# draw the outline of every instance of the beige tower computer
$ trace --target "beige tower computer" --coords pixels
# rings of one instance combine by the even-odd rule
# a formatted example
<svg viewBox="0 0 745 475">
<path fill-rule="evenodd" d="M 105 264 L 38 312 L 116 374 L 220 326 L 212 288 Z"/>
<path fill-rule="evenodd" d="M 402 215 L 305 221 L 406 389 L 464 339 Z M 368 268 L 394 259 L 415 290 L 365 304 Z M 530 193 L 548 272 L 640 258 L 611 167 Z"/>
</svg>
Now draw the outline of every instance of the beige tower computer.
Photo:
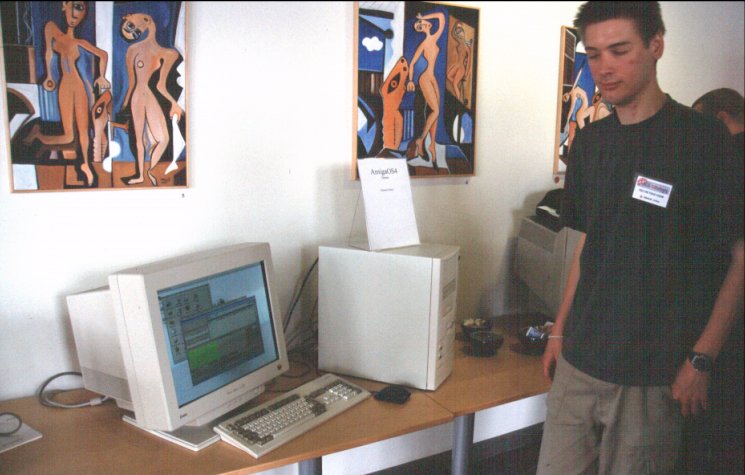
<svg viewBox="0 0 745 475">
<path fill-rule="evenodd" d="M 459 247 L 435 244 L 422 244 L 402 248 L 373 252 L 343 245 L 319 247 L 319 368 L 327 371 L 433 391 L 447 378 L 453 368 Z"/>
</svg>

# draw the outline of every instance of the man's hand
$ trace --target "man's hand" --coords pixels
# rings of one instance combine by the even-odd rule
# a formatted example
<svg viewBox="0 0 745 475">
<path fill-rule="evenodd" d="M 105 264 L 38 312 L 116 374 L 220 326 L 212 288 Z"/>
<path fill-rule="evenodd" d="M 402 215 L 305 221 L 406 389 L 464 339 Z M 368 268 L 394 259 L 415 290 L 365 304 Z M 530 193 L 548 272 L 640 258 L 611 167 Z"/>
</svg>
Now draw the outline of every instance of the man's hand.
<svg viewBox="0 0 745 475">
<path fill-rule="evenodd" d="M 549 338 L 546 348 L 542 357 L 543 370 L 544 376 L 552 380 L 553 379 L 556 363 L 562 348 L 562 338 Z"/>
<path fill-rule="evenodd" d="M 683 416 L 695 415 L 703 411 L 708 409 L 708 398 L 707 396 L 710 374 L 696 370 L 687 359 L 684 364 L 679 368 L 676 378 L 672 386 L 672 397 L 680 403 Z"/>
</svg>

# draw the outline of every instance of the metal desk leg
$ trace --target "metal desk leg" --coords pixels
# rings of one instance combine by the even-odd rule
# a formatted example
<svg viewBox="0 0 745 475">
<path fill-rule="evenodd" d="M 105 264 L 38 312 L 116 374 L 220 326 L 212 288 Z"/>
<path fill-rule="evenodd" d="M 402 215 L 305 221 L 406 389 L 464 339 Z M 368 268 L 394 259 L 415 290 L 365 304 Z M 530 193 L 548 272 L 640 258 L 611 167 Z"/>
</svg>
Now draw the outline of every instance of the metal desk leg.
<svg viewBox="0 0 745 475">
<path fill-rule="evenodd" d="M 475 414 L 471 413 L 463 416 L 456 417 L 454 421 L 453 446 L 452 451 L 452 462 L 451 471 L 453 475 L 468 475 L 469 459 L 470 451 L 473 441 Z"/>
<path fill-rule="evenodd" d="M 319 457 L 314 459 L 305 460 L 298 463 L 299 475 L 321 475 L 322 471 L 322 459 L 323 458 Z"/>
</svg>

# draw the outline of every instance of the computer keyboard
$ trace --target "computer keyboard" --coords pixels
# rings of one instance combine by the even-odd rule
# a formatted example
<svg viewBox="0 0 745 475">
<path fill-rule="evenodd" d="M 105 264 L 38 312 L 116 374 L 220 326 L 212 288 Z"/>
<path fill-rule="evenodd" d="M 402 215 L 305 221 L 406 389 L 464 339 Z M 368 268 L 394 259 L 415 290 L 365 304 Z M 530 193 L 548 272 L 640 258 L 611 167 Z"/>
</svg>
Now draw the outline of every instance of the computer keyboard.
<svg viewBox="0 0 745 475">
<path fill-rule="evenodd" d="M 271 401 L 250 409 L 219 424 L 214 429 L 223 440 L 247 452 L 254 457 L 258 458 L 357 404 L 371 395 L 368 391 L 333 374 L 325 374 Z"/>
</svg>

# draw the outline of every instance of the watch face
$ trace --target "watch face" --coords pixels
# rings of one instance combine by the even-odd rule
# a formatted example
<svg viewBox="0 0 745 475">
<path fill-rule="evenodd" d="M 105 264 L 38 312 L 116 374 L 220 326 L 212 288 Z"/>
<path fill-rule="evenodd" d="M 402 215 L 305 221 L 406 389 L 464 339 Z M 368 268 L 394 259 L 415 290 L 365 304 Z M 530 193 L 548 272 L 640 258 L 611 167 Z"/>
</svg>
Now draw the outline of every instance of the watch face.
<svg viewBox="0 0 745 475">
<path fill-rule="evenodd" d="M 700 354 L 693 354 L 690 359 L 693 366 L 696 370 L 707 372 L 711 371 L 712 364 L 710 359 L 706 355 Z"/>
</svg>

